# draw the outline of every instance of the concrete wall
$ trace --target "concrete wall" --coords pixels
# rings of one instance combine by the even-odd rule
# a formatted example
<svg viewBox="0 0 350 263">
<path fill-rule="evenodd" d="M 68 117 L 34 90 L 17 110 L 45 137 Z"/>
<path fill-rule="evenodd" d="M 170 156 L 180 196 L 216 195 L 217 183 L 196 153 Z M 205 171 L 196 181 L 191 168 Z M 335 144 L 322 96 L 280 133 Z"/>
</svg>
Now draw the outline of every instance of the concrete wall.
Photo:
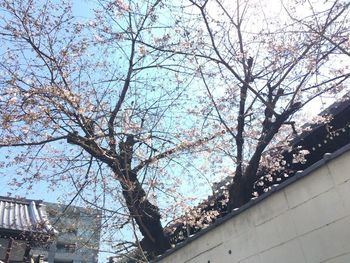
<svg viewBox="0 0 350 263">
<path fill-rule="evenodd" d="M 239 263 L 313 263 L 317 262 L 332 263 L 350 263 L 350 152 L 348 151 L 323 165 L 304 177 L 280 190 L 235 216 L 189 242 L 181 248 L 174 251 L 158 262 L 164 263 Z"/>
</svg>

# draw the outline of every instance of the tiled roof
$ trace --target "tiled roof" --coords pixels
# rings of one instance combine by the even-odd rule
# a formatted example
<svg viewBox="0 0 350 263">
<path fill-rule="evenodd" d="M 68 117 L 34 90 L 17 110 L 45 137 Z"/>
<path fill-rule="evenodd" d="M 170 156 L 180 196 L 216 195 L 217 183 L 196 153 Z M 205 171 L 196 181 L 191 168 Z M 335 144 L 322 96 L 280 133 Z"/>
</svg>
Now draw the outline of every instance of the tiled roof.
<svg viewBox="0 0 350 263">
<path fill-rule="evenodd" d="M 54 228 L 50 224 L 47 217 L 44 204 L 43 205 L 42 201 L 23 199 L 18 199 L 7 197 L 0 197 L 0 236 L 3 231 L 10 232 L 8 231 L 17 232 L 24 232 L 37 233 L 51 235 L 55 233 Z"/>
</svg>

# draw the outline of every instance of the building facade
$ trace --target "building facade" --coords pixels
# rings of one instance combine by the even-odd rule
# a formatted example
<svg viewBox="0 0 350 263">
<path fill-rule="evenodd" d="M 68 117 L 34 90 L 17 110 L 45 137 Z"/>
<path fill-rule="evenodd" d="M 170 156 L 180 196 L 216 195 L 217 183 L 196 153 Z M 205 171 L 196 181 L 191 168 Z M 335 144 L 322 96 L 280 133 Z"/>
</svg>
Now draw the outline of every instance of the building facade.
<svg viewBox="0 0 350 263">
<path fill-rule="evenodd" d="M 93 263 L 97 262 L 98 256 L 101 225 L 101 211 L 94 209 L 89 209 L 80 207 L 63 205 L 52 203 L 45 203 L 48 219 L 58 232 L 54 241 L 48 246 L 37 247 L 31 251 L 34 256 L 41 255 L 44 257 L 44 261 L 51 263 Z"/>
</svg>

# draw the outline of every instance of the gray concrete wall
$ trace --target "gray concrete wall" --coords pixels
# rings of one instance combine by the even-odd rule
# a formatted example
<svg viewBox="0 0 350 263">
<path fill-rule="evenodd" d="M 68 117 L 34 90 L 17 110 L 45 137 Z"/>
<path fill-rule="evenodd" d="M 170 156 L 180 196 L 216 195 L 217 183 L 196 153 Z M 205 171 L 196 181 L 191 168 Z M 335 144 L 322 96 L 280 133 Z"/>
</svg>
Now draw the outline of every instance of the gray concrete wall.
<svg viewBox="0 0 350 263">
<path fill-rule="evenodd" d="M 327 163 L 309 174 L 286 187 L 274 193 L 267 198 L 202 235 L 160 260 L 161 263 L 269 263 L 313 263 L 317 262 L 332 263 L 350 263 L 350 153 L 349 151 Z"/>
</svg>

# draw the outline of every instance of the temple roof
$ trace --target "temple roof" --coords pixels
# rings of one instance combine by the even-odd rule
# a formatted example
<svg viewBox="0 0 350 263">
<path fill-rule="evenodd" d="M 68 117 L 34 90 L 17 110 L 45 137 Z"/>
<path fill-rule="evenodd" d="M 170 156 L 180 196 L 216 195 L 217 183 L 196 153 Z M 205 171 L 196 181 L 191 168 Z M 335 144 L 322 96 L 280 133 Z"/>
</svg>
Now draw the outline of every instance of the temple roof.
<svg viewBox="0 0 350 263">
<path fill-rule="evenodd" d="M 38 200 L 19 199 L 15 198 L 7 197 L 0 196 L 0 236 L 4 237 L 7 236 L 15 236 L 18 238 L 34 238 L 34 236 L 39 234 L 41 237 L 54 235 L 56 232 L 51 224 L 50 224 L 46 214 L 45 207 L 42 201 Z"/>
</svg>

